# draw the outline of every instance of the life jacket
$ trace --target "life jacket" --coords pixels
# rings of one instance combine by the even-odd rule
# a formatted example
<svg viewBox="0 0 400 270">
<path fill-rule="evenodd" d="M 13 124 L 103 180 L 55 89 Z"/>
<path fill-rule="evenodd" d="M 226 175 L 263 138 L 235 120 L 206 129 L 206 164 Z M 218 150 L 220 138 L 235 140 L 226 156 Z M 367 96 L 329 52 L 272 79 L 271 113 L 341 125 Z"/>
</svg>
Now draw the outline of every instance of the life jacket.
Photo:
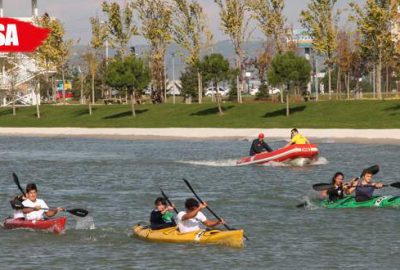
<svg viewBox="0 0 400 270">
<path fill-rule="evenodd" d="M 375 188 L 374 187 L 369 185 L 368 186 L 364 186 L 360 183 L 363 181 L 359 181 L 359 182 L 356 187 L 355 192 L 355 200 L 358 202 L 363 202 L 371 199 Z"/>
<path fill-rule="evenodd" d="M 344 191 L 342 186 L 338 187 L 335 187 L 328 190 L 329 201 L 335 201 L 344 197 Z"/>
</svg>

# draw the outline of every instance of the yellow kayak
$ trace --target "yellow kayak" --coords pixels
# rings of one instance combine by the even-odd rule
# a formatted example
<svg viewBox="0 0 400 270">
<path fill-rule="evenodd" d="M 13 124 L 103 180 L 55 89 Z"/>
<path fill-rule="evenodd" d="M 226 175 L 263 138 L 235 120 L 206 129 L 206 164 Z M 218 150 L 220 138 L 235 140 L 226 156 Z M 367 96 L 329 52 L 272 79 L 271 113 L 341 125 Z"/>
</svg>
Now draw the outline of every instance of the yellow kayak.
<svg viewBox="0 0 400 270">
<path fill-rule="evenodd" d="M 210 231 L 201 230 L 193 232 L 185 233 L 180 233 L 176 227 L 172 227 L 158 230 L 153 230 L 139 224 L 133 228 L 134 234 L 140 238 L 152 241 L 166 242 L 173 243 L 189 243 L 212 244 L 216 244 L 228 246 L 233 247 L 243 247 L 243 239 L 244 231 L 242 230 L 220 231 L 222 230 L 208 230 Z"/>
</svg>

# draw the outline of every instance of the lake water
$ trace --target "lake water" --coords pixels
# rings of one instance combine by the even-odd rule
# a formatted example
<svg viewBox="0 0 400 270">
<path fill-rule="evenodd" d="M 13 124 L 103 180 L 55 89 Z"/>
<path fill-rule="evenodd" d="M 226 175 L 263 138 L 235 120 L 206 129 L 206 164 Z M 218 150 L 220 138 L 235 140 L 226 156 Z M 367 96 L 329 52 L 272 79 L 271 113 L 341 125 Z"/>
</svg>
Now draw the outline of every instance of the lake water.
<svg viewBox="0 0 400 270">
<path fill-rule="evenodd" d="M 40 195 L 50 206 L 79 207 L 88 209 L 96 227 L 91 229 L 91 223 L 77 225 L 73 217 L 69 216 L 67 233 L 58 236 L 51 233 L 0 229 L 0 255 L 1 269 L 277 269 L 353 269 L 395 269 L 400 261 L 400 238 L 399 233 L 400 213 L 398 209 L 362 209 L 332 210 L 317 208 L 312 210 L 300 209 L 294 207 L 306 197 L 315 196 L 310 185 L 320 182 L 327 182 L 337 170 L 343 171 L 348 178 L 358 176 L 363 168 L 378 163 L 382 169 L 375 178 L 387 183 L 398 181 L 400 145 L 339 144 L 320 143 L 321 158 L 317 164 L 301 168 L 281 165 L 234 167 L 235 161 L 248 153 L 249 142 L 239 141 L 137 141 L 84 139 L 0 137 L 0 202 L 0 215 L 3 219 L 12 213 L 8 200 L 18 193 L 10 174 L 15 171 L 24 187 L 27 182 L 37 182 Z M 155 198 L 159 196 L 159 187 L 163 188 L 178 207 L 182 210 L 184 199 L 193 196 L 182 181 L 183 176 L 188 179 L 203 199 L 233 227 L 243 228 L 250 239 L 242 250 L 218 246 L 184 245 L 151 243 L 132 237 L 131 227 L 139 222 L 147 221 Z M 376 193 L 391 195 L 400 195 L 400 189 L 386 188 Z M 270 143 L 273 148 L 282 147 L 286 142 L 278 141 Z"/>
</svg>

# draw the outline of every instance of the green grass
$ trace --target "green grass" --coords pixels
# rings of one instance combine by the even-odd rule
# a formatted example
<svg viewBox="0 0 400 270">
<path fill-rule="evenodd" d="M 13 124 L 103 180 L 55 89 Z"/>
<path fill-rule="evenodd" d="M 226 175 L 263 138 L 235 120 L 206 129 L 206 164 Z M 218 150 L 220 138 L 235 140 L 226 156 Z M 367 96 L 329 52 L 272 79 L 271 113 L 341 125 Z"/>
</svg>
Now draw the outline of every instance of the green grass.
<svg viewBox="0 0 400 270">
<path fill-rule="evenodd" d="M 11 108 L 0 108 L 0 127 L 155 127 L 219 127 L 242 128 L 286 128 L 290 127 L 311 128 L 400 128 L 400 102 L 395 100 L 389 101 L 341 101 L 297 103 L 291 105 L 292 113 L 290 117 L 285 117 L 285 104 L 263 102 L 247 104 L 225 103 L 224 106 L 226 110 L 223 116 L 217 114 L 216 104 L 180 104 L 142 105 L 136 106 L 137 112 L 137 118 L 132 118 L 129 105 L 99 105 L 94 107 L 93 115 L 89 116 L 87 106 L 63 106 L 41 105 L 41 119 L 37 119 L 35 115 L 35 107 L 22 107 L 17 109 L 17 115 L 13 117 Z"/>
</svg>

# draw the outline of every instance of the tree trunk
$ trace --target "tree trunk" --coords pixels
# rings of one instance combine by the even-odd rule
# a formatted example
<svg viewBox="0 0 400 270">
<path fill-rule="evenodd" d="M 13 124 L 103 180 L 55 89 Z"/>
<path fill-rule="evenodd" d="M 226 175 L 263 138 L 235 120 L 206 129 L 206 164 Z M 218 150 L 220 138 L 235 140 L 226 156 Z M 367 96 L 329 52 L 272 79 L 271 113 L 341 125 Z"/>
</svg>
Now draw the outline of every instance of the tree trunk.
<svg viewBox="0 0 400 270">
<path fill-rule="evenodd" d="M 89 115 L 92 115 L 92 105 L 90 101 L 91 97 L 89 95 L 88 103 L 89 111 Z"/>
<path fill-rule="evenodd" d="M 387 63 L 386 65 L 386 92 L 388 95 L 389 91 L 389 68 Z"/>
<path fill-rule="evenodd" d="M 92 73 L 91 80 L 92 96 L 92 103 L 94 106 L 95 102 L 95 75 L 93 74 Z"/>
<path fill-rule="evenodd" d="M 289 85 L 288 88 L 286 92 L 286 115 L 288 118 L 290 114 L 289 103 Z"/>
<path fill-rule="evenodd" d="M 198 70 L 197 74 L 198 80 L 198 103 L 201 104 L 202 104 L 202 77 L 200 72 Z"/>
<path fill-rule="evenodd" d="M 336 91 L 336 100 L 339 100 L 339 92 L 341 92 L 341 69 L 339 65 L 337 75 Z"/>
<path fill-rule="evenodd" d="M 16 90 L 12 89 L 12 106 L 13 116 L 16 116 L 16 112 L 15 101 L 15 91 Z"/>
<path fill-rule="evenodd" d="M 237 92 L 237 101 L 238 103 L 242 103 L 242 98 L 241 93 L 242 89 L 242 85 L 240 84 L 240 80 L 242 76 L 242 68 L 241 66 L 242 58 L 240 54 L 241 53 L 237 53 L 236 58 L 236 62 L 237 68 L 239 72 L 239 75 L 236 76 Z"/>
<path fill-rule="evenodd" d="M 80 87 L 80 102 L 83 106 L 84 102 L 84 98 L 83 89 L 83 76 L 81 76 L 80 79 L 81 80 L 80 83 L 81 84 Z"/>
<path fill-rule="evenodd" d="M 348 72 L 346 76 L 346 84 L 347 100 L 351 99 L 350 98 L 350 72 Z"/>
<path fill-rule="evenodd" d="M 164 63 L 165 63 L 165 59 L 163 58 L 164 59 L 162 63 L 163 63 L 162 66 L 163 75 L 162 77 L 163 79 L 162 83 L 163 81 L 162 85 L 163 91 L 164 103 L 167 103 L 167 88 L 166 71 L 166 67 Z"/>
<path fill-rule="evenodd" d="M 40 99 L 38 93 L 40 93 L 40 83 L 37 84 L 37 89 L 35 90 L 36 102 L 36 110 L 37 118 L 40 119 L 40 110 L 39 101 Z"/>
<path fill-rule="evenodd" d="M 54 75 L 53 77 L 52 75 L 52 85 L 51 83 L 52 87 L 52 99 L 54 103 L 56 100 L 56 95 L 57 89 L 55 85 Z"/>
<path fill-rule="evenodd" d="M 221 104 L 220 96 L 218 88 L 218 83 L 215 83 L 216 91 L 216 97 L 219 113 L 221 115 L 223 115 L 223 112 Z"/>
<path fill-rule="evenodd" d="M 50 96 L 49 88 L 48 88 L 50 83 L 49 82 L 49 77 L 48 72 L 49 74 L 49 68 L 47 62 L 46 65 L 46 74 L 45 72 L 46 84 L 47 84 L 46 87 L 46 94 L 48 99 Z"/>
<path fill-rule="evenodd" d="M 135 117 L 136 117 L 135 108 L 135 91 L 133 91 L 131 95 L 131 104 L 132 116 Z"/>
<path fill-rule="evenodd" d="M 372 76 L 373 93 L 373 97 L 375 100 L 376 96 L 376 66 L 374 63 L 373 67 Z"/>
<path fill-rule="evenodd" d="M 382 100 L 381 80 L 382 78 L 382 56 L 381 52 L 379 52 L 379 56 L 378 63 L 376 71 L 376 80 L 377 88 L 376 86 L 377 98 L 380 100 Z"/>
<path fill-rule="evenodd" d="M 63 96 L 62 98 L 64 104 L 66 102 L 65 95 L 65 74 L 64 67 L 62 67 L 62 80 L 63 84 L 62 91 L 62 96 Z"/>
<path fill-rule="evenodd" d="M 330 101 L 332 97 L 331 96 L 331 67 L 328 67 L 328 93 L 329 99 Z"/>
</svg>

